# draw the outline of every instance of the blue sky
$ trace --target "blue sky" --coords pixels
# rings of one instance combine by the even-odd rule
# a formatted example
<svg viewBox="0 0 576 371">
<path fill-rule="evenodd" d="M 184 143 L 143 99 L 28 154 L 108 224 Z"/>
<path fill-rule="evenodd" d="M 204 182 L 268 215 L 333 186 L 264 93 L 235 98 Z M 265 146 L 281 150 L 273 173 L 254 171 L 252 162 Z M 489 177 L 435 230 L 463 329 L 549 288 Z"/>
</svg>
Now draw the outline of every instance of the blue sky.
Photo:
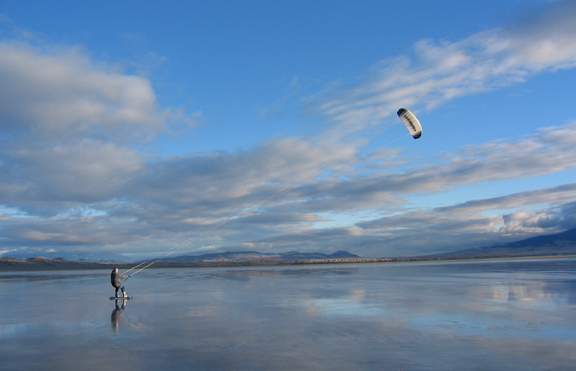
<svg viewBox="0 0 576 371">
<path fill-rule="evenodd" d="M 5 256 L 32 256 L 142 259 L 160 256 L 242 250 L 269 252 L 346 250 L 365 257 L 418 255 L 462 249 L 563 231 L 576 226 L 576 113 L 573 102 L 576 90 L 576 2 L 539 0 L 467 2 L 449 1 L 363 1 L 98 1 L 0 1 L 0 252 Z M 395 114 L 403 106 L 415 112 L 425 131 L 421 139 L 413 140 Z"/>
</svg>

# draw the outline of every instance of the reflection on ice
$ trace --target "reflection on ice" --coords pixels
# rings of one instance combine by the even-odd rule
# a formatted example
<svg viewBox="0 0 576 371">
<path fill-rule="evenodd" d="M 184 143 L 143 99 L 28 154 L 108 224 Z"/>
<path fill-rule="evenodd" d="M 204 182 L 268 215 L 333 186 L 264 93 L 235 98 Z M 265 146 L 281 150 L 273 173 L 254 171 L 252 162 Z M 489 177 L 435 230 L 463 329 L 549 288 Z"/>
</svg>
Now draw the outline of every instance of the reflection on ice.
<svg viewBox="0 0 576 371">
<path fill-rule="evenodd" d="M 499 301 L 520 301 L 533 302 L 535 301 L 542 302 L 554 299 L 551 293 L 546 291 L 546 284 L 542 283 L 530 283 L 526 284 L 519 284 L 499 285 L 494 287 L 493 294 L 493 299 Z"/>
<path fill-rule="evenodd" d="M 126 308 L 126 306 L 128 302 L 128 300 L 115 300 L 115 307 L 112 312 L 111 317 L 112 327 L 113 325 L 114 330 L 118 331 L 120 322 L 120 318 L 122 313 Z"/>
<path fill-rule="evenodd" d="M 310 299 L 303 301 L 303 304 L 311 315 L 321 315 L 337 317 L 349 316 L 354 317 L 366 317 L 379 316 L 383 315 L 385 311 L 381 304 L 369 304 L 364 302 L 365 294 L 365 290 L 352 290 L 349 293 L 339 297 Z"/>
</svg>

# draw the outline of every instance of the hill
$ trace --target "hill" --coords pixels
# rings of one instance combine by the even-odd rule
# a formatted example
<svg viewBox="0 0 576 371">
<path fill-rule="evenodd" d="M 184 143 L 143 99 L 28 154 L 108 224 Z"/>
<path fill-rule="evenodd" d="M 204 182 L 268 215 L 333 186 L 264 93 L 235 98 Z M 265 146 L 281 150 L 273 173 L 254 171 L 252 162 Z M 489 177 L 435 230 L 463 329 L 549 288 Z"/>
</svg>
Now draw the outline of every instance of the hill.
<svg viewBox="0 0 576 371">
<path fill-rule="evenodd" d="M 358 258 L 360 257 L 345 251 L 339 251 L 332 254 L 314 253 L 306 253 L 293 251 L 285 253 L 262 253 L 254 251 L 243 251 L 241 252 L 230 252 L 206 254 L 193 256 L 185 255 L 171 258 L 161 259 L 160 262 L 172 262 L 176 263 L 197 262 L 217 262 L 266 261 L 304 260 L 323 259 L 335 259 Z"/>
<path fill-rule="evenodd" d="M 332 254 L 292 252 L 276 254 L 269 254 L 251 251 L 231 252 L 208 254 L 193 256 L 181 256 L 154 261 L 153 268 L 170 267 L 207 267 L 230 266 L 247 266 L 270 265 L 315 263 L 345 262 L 363 260 L 356 255 L 343 251 L 339 251 Z M 106 261 L 73 261 L 62 258 L 52 258 L 39 257 L 20 259 L 8 257 L 0 257 L 0 271 L 23 271 L 42 270 L 109 269 L 116 267 L 123 269 L 129 269 L 138 263 Z"/>
<path fill-rule="evenodd" d="M 429 255 L 421 258 L 454 259 L 468 259 L 491 258 L 514 257 L 548 256 L 551 255 L 572 255 L 576 254 L 576 228 L 559 233 L 539 236 L 518 241 L 507 243 L 462 250 L 448 253 Z"/>
<path fill-rule="evenodd" d="M 280 265 L 293 264 L 353 263 L 442 260 L 501 258 L 547 256 L 576 255 L 576 228 L 559 233 L 539 236 L 513 242 L 426 256 L 393 258 L 363 258 L 345 251 L 339 251 L 331 254 L 315 253 L 306 253 L 293 251 L 285 253 L 263 253 L 251 251 L 216 253 L 191 256 L 187 255 L 168 258 L 155 261 L 153 267 L 203 267 L 236 266 Z M 115 266 L 121 269 L 127 269 L 133 267 L 136 263 L 105 261 L 73 261 L 62 258 L 53 259 L 42 257 L 23 259 L 17 259 L 9 257 L 0 257 L 0 271 L 53 270 L 92 269 L 110 269 Z"/>
</svg>

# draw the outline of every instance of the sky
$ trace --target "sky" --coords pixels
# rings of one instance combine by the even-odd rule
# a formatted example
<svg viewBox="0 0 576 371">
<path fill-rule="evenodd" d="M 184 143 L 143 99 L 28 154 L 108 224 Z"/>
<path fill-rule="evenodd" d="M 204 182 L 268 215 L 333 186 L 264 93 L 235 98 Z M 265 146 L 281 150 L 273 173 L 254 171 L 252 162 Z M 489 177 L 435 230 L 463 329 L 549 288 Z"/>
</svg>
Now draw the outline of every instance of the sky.
<svg viewBox="0 0 576 371">
<path fill-rule="evenodd" d="M 576 225 L 576 1 L 529 0 L 472 2 L 435 0 L 200 1 L 0 1 L 0 255 L 16 257 L 50 257 L 136 260 L 229 251 L 287 252 L 292 251 L 333 253 L 342 249 L 363 257 L 415 256 L 478 247 L 563 231 Z M 423 126 L 423 137 L 414 141 L 395 113 L 404 106 L 416 114 Z"/>
</svg>

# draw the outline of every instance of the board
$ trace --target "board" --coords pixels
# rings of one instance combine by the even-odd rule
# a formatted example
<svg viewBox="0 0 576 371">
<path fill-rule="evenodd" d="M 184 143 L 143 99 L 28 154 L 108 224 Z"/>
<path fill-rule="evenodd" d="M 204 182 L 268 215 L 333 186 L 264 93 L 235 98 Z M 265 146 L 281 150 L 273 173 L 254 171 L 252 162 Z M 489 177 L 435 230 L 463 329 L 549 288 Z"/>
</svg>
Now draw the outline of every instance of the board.
<svg viewBox="0 0 576 371">
<path fill-rule="evenodd" d="M 110 297 L 110 300 L 132 300 L 132 297 L 128 297 L 129 296 L 125 297 Z"/>
</svg>

